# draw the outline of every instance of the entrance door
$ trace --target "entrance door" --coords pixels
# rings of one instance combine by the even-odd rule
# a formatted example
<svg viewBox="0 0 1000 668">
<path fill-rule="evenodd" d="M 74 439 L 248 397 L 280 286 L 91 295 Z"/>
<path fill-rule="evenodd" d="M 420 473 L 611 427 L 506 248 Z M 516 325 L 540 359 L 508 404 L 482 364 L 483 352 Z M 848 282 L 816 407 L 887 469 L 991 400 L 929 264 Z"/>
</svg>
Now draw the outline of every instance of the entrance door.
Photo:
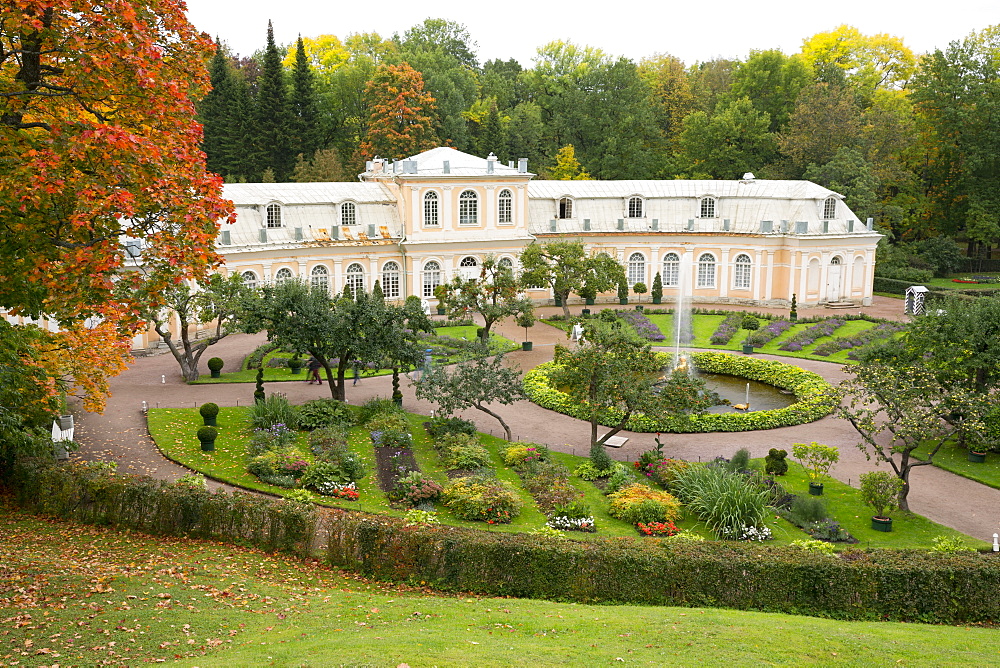
<svg viewBox="0 0 1000 668">
<path fill-rule="evenodd" d="M 827 302 L 836 302 L 840 300 L 841 296 L 841 286 L 842 268 L 841 259 L 838 257 L 833 257 L 829 266 L 827 276 L 828 280 L 827 287 Z"/>
</svg>

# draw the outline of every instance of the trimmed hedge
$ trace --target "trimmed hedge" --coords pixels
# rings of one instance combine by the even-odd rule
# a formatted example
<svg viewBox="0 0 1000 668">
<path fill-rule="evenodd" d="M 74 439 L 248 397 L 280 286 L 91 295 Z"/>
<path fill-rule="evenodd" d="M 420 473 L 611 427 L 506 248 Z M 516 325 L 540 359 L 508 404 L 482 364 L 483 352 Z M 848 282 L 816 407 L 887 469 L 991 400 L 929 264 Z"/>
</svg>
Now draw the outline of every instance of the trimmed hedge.
<svg viewBox="0 0 1000 668">
<path fill-rule="evenodd" d="M 403 520 L 339 511 L 330 517 L 328 563 L 378 579 L 422 581 L 444 590 L 541 599 L 657 605 L 706 606 L 773 611 L 853 619 L 886 619 L 940 623 L 986 622 L 1000 620 L 1000 559 L 974 553 L 948 555 L 912 550 L 846 551 L 836 558 L 801 549 L 750 544 L 622 538 L 581 542 L 533 535 L 498 533 L 443 526 L 406 527 Z"/>
<path fill-rule="evenodd" d="M 18 460 L 8 476 L 19 506 L 37 514 L 73 520 L 81 523 L 125 528 L 154 535 L 198 537 L 250 545 L 269 551 L 288 551 L 306 555 L 315 533 L 316 515 L 312 506 L 272 499 L 258 494 L 235 491 L 229 495 L 223 491 L 215 493 L 188 485 L 174 485 L 145 476 L 111 475 L 96 467 L 79 464 L 59 465 L 52 461 L 39 458 Z"/>
<path fill-rule="evenodd" d="M 837 405 L 834 388 L 819 375 L 785 363 L 720 352 L 699 352 L 692 355 L 692 361 L 697 369 L 704 372 L 737 376 L 765 383 L 793 392 L 797 399 L 796 403 L 781 409 L 743 413 L 699 414 L 680 417 L 633 415 L 626 424 L 626 429 L 636 432 L 662 432 L 683 433 L 723 431 L 728 432 L 760 430 L 802 424 L 815 421 L 831 413 Z M 587 419 L 581 407 L 566 394 L 551 385 L 548 377 L 559 365 L 554 361 L 536 366 L 525 375 L 523 383 L 526 396 L 539 406 L 581 419 Z M 599 422 L 606 426 L 618 425 L 622 416 L 621 410 L 609 410 L 600 415 Z M 662 356 L 664 367 L 669 363 L 670 355 L 666 353 L 657 353 Z"/>
</svg>

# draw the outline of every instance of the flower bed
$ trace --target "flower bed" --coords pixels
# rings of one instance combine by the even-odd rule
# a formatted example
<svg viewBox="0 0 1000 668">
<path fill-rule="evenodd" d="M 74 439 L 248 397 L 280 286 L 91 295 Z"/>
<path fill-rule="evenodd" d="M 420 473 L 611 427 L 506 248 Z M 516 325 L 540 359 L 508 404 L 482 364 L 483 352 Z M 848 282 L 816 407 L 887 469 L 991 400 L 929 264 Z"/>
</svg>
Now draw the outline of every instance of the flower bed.
<svg viewBox="0 0 1000 668">
<path fill-rule="evenodd" d="M 618 317 L 631 325 L 640 336 L 650 341 L 657 342 L 665 340 L 664 334 L 641 312 L 632 310 L 634 311 L 617 311 Z"/>
<path fill-rule="evenodd" d="M 838 329 L 846 323 L 843 319 L 835 318 L 822 321 L 798 333 L 793 336 L 779 347 L 780 350 L 790 352 L 798 352 L 818 339 L 823 337 L 830 336 Z"/>
<path fill-rule="evenodd" d="M 719 325 L 711 336 L 709 341 L 714 345 L 727 345 L 739 330 L 744 316 L 743 312 L 735 312 L 728 315 Z"/>
<path fill-rule="evenodd" d="M 755 331 L 750 333 L 746 341 L 758 349 L 773 340 L 791 328 L 792 323 L 783 318 L 769 321 L 766 325 Z"/>
<path fill-rule="evenodd" d="M 796 403 L 781 409 L 743 413 L 699 414 L 676 417 L 635 414 L 627 422 L 626 429 L 637 432 L 659 432 L 682 433 L 724 431 L 728 432 L 767 429 L 808 423 L 824 417 L 833 411 L 836 405 L 833 387 L 819 375 L 785 363 L 720 352 L 701 352 L 692 354 L 693 365 L 700 371 L 738 376 L 762 382 L 793 392 L 797 399 Z M 586 411 L 566 393 L 554 388 L 548 376 L 561 365 L 549 361 L 532 369 L 524 376 L 524 390 L 529 399 L 544 408 L 582 419 L 587 419 Z M 619 410 L 606 411 L 599 416 L 599 423 L 608 426 L 617 425 L 623 415 Z M 660 352 L 665 366 L 670 362 L 670 354 Z"/>
<path fill-rule="evenodd" d="M 881 323 L 872 328 L 862 331 L 850 336 L 838 337 L 817 346 L 813 351 L 813 355 L 827 356 L 842 350 L 861 347 L 877 340 L 888 338 L 905 329 L 905 325 L 901 323 Z"/>
</svg>

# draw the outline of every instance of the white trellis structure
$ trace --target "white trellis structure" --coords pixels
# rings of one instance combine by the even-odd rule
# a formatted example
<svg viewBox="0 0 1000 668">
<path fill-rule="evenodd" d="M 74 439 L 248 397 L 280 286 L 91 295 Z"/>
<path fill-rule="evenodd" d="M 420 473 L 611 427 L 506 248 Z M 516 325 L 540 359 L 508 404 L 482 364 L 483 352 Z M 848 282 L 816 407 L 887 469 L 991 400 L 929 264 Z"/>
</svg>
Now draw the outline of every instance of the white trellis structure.
<svg viewBox="0 0 1000 668">
<path fill-rule="evenodd" d="M 924 286 L 911 286 L 907 288 L 905 295 L 904 312 L 910 315 L 920 315 L 924 314 L 926 306 L 926 299 L 929 289 Z"/>
</svg>

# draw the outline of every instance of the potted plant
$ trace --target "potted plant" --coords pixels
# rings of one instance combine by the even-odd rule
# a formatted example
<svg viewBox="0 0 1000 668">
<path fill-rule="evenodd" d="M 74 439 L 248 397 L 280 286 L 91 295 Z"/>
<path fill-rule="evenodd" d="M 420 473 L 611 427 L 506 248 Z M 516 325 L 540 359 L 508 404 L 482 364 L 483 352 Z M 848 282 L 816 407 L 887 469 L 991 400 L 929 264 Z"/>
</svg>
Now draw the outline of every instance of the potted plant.
<svg viewBox="0 0 1000 668">
<path fill-rule="evenodd" d="M 797 321 L 796 293 L 793 293 L 791 300 L 791 304 L 789 316 L 789 320 L 793 322 Z"/>
<path fill-rule="evenodd" d="M 887 514 L 898 507 L 898 496 L 903 487 L 903 481 L 899 478 L 886 471 L 873 471 L 859 475 L 861 499 L 864 503 L 872 507 L 876 513 L 872 518 L 872 528 L 877 531 L 888 532 L 892 531 L 892 520 Z"/>
<path fill-rule="evenodd" d="M 297 355 L 288 360 L 288 366 L 290 370 L 292 375 L 300 375 L 305 362 Z"/>
<path fill-rule="evenodd" d="M 210 371 L 211 378 L 220 378 L 221 372 L 225 361 L 218 357 L 213 357 L 208 360 L 207 365 Z"/>
<path fill-rule="evenodd" d="M 209 426 L 202 426 L 197 430 L 197 434 L 201 447 L 202 451 L 214 451 L 215 447 L 215 441 L 219 432 L 215 427 Z"/>
<path fill-rule="evenodd" d="M 203 419 L 203 425 L 208 426 L 216 426 L 217 422 L 216 420 L 219 412 L 219 406 L 215 403 L 209 402 L 204 404 L 199 408 L 199 412 Z"/>
<path fill-rule="evenodd" d="M 629 288 L 625 277 L 623 274 L 618 281 L 617 290 L 617 296 L 621 305 L 628 305 L 628 300 Z"/>
<path fill-rule="evenodd" d="M 741 328 L 749 332 L 753 332 L 758 330 L 760 326 L 759 320 L 755 317 L 749 314 L 745 314 L 741 323 Z M 743 354 L 752 354 L 753 350 L 753 344 L 749 334 L 742 344 L 742 350 Z"/>
<path fill-rule="evenodd" d="M 638 301 L 641 302 L 641 296 L 647 292 L 647 287 L 645 283 L 641 282 L 636 282 L 633 287 L 633 291 L 638 297 Z M 641 304 L 637 304 L 636 309 L 642 312 L 643 308 Z"/>
<path fill-rule="evenodd" d="M 445 301 L 447 294 L 447 288 L 443 285 L 439 285 L 434 288 L 433 293 L 438 302 L 437 307 L 437 315 L 445 315 L 446 312 Z"/>
<path fill-rule="evenodd" d="M 839 461 L 839 450 L 833 446 L 813 442 L 808 444 L 802 443 L 793 444 L 793 456 L 806 470 L 810 480 L 809 487 L 809 494 L 818 496 L 823 494 L 823 481 L 828 475 L 829 471 L 833 464 Z"/>
<path fill-rule="evenodd" d="M 597 289 L 590 285 L 586 284 L 580 289 L 579 295 L 585 300 L 585 304 L 589 306 L 594 305 L 597 294 Z"/>
<path fill-rule="evenodd" d="M 517 316 L 516 321 L 517 325 L 525 328 L 525 339 L 522 345 L 522 351 L 531 351 L 533 346 L 532 342 L 528 340 L 528 328 L 532 327 L 535 323 L 535 317 L 532 311 L 526 311 Z"/>
<path fill-rule="evenodd" d="M 985 463 L 987 452 L 985 451 L 977 451 L 970 448 L 967 453 L 967 458 L 969 462 L 974 463 Z"/>
<path fill-rule="evenodd" d="M 660 273 L 658 271 L 654 277 L 651 289 L 651 295 L 653 305 L 658 305 L 662 303 L 662 281 Z"/>
</svg>

